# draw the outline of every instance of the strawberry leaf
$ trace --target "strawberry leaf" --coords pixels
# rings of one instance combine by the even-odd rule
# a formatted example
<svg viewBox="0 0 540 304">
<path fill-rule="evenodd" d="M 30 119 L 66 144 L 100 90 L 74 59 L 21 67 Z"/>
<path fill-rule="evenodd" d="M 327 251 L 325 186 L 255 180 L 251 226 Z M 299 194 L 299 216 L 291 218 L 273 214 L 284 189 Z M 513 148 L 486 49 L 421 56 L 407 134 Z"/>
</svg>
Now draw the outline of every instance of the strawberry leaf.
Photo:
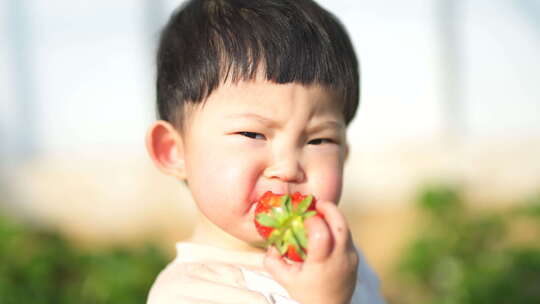
<svg viewBox="0 0 540 304">
<path fill-rule="evenodd" d="M 304 260 L 305 260 L 307 256 L 304 250 L 305 249 L 299 248 L 298 252 L 299 254 L 303 261 Z"/>
<path fill-rule="evenodd" d="M 277 222 L 281 225 L 287 220 L 288 216 L 287 214 L 282 207 L 274 207 L 271 209 L 272 215 L 272 217 L 277 220 Z"/>
<path fill-rule="evenodd" d="M 256 216 L 257 221 L 263 226 L 277 228 L 279 225 L 278 221 L 272 217 L 266 214 L 262 213 Z"/>
<path fill-rule="evenodd" d="M 286 213 L 288 211 L 286 205 L 286 203 L 289 198 L 289 196 L 287 195 L 283 195 L 280 200 L 279 205 Z"/>
<path fill-rule="evenodd" d="M 298 240 L 296 238 L 294 234 L 292 234 L 291 241 L 291 243 L 298 254 L 304 260 L 306 257 L 306 255 L 303 249 L 300 245 Z"/>
<path fill-rule="evenodd" d="M 293 210 L 292 203 L 291 199 L 289 195 L 286 195 L 285 198 L 285 202 L 284 200 L 283 205 L 287 213 L 291 213 Z"/>
<path fill-rule="evenodd" d="M 305 218 L 303 219 L 306 219 L 313 216 L 317 214 L 317 212 L 315 211 L 309 211 L 305 213 L 303 217 Z"/>
<path fill-rule="evenodd" d="M 285 241 L 281 240 L 277 245 L 279 251 L 281 255 L 284 255 L 287 251 L 288 247 L 288 243 Z"/>
<path fill-rule="evenodd" d="M 303 213 L 306 212 L 312 203 L 313 199 L 313 195 L 309 195 L 300 202 L 297 209 L 299 213 Z"/>
<path fill-rule="evenodd" d="M 289 233 L 286 234 L 286 239 L 284 240 L 288 243 L 293 245 L 298 252 L 298 250 L 300 245 L 293 232 L 291 231 L 293 230 L 288 230 Z"/>
<path fill-rule="evenodd" d="M 272 217 L 276 218 L 280 218 L 279 217 L 282 212 L 283 211 L 279 208 L 274 207 L 272 208 L 271 209 Z"/>
<path fill-rule="evenodd" d="M 307 248 L 308 242 L 306 235 L 305 229 L 301 221 L 294 221 L 292 225 L 292 230 L 295 238 L 298 242 L 302 248 Z"/>
<path fill-rule="evenodd" d="M 282 233 L 277 229 L 276 229 L 272 231 L 267 241 L 269 242 L 267 243 L 273 244 L 275 243 L 282 238 Z"/>
</svg>

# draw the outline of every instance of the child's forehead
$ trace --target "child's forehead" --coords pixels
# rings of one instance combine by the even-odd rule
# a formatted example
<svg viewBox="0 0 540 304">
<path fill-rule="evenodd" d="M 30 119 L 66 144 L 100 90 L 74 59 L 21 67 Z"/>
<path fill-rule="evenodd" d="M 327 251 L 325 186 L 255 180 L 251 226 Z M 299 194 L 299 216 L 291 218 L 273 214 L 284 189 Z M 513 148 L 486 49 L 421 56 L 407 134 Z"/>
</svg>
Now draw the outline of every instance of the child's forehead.
<svg viewBox="0 0 540 304">
<path fill-rule="evenodd" d="M 341 112 L 343 108 L 343 99 L 339 96 L 338 91 L 327 86 L 319 84 L 303 84 L 294 82 L 282 84 L 266 80 L 257 79 L 255 80 L 243 80 L 236 82 L 231 82 L 223 83 L 215 89 L 201 105 L 201 111 L 210 103 L 217 105 L 225 112 L 244 111 L 266 111 L 277 112 L 281 111 L 285 108 L 296 105 L 310 108 L 314 111 L 322 112 L 333 111 Z M 305 103 L 300 103 L 301 100 L 309 101 Z"/>
<path fill-rule="evenodd" d="M 219 125 L 255 121 L 268 126 L 282 126 L 291 119 L 297 122 L 302 121 L 310 126 L 324 122 L 332 122 L 341 127 L 337 129 L 346 129 L 346 125 L 343 110 L 344 105 L 343 98 L 339 97 L 338 91 L 327 86 L 318 84 L 285 83 L 281 84 L 270 81 L 260 80 L 253 80 L 223 83 L 216 88 L 206 99 L 199 103 L 190 103 L 188 107 L 184 108 L 184 128 L 188 129 L 196 121 L 198 126 L 207 125 Z"/>
<path fill-rule="evenodd" d="M 249 104 L 255 106 L 266 100 L 279 100 L 282 98 L 292 99 L 305 98 L 311 98 L 315 102 L 326 101 L 330 101 L 337 106 L 342 103 L 340 96 L 339 91 L 329 86 L 317 83 L 304 84 L 296 82 L 283 83 L 279 83 L 269 80 L 257 78 L 250 80 L 240 80 L 235 82 L 229 81 L 221 83 L 208 97 L 206 102 L 213 100 L 219 100 L 223 102 L 234 101 L 241 97 L 242 100 L 253 101 Z"/>
</svg>

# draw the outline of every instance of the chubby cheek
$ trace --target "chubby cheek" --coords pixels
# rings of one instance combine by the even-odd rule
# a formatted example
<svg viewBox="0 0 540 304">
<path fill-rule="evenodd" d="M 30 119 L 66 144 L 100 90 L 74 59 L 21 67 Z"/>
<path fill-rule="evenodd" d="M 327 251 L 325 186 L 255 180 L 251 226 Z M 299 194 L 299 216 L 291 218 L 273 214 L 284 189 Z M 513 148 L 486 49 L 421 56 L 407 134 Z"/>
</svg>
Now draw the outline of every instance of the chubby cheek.
<svg viewBox="0 0 540 304">
<path fill-rule="evenodd" d="M 326 200 L 338 204 L 341 196 L 343 179 L 343 168 L 342 161 L 338 160 L 331 161 L 329 160 L 325 162 L 316 162 L 313 168 L 310 170 L 312 173 L 309 178 L 309 187 L 312 193 L 316 196 L 318 200 Z"/>
<path fill-rule="evenodd" d="M 314 193 L 317 193 L 318 200 L 326 200 L 338 204 L 341 196 L 342 182 L 342 174 L 337 172 L 328 172 L 328 174 L 321 175 L 314 184 Z"/>
<path fill-rule="evenodd" d="M 256 168 L 254 168 L 253 161 L 236 156 L 229 157 L 227 162 L 214 160 L 223 159 L 223 153 L 218 157 L 207 157 L 198 160 L 194 168 L 198 168 L 189 176 L 190 189 L 199 208 L 204 215 L 215 224 L 225 230 L 229 230 L 240 222 L 244 221 L 250 206 L 249 197 L 255 181 Z"/>
</svg>

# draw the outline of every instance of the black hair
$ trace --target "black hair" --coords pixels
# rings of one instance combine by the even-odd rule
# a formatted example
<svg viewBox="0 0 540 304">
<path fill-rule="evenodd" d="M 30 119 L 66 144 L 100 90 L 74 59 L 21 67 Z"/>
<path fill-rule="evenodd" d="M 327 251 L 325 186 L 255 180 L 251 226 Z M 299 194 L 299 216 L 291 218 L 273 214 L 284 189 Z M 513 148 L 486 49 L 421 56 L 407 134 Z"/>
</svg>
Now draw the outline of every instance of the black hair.
<svg viewBox="0 0 540 304">
<path fill-rule="evenodd" d="M 184 119 L 184 106 L 188 103 L 202 103 L 223 81 L 253 80 L 259 73 L 263 72 L 267 80 L 280 84 L 295 82 L 305 85 L 318 84 L 334 89 L 340 98 L 346 125 L 354 118 L 359 102 L 359 79 L 358 62 L 350 39 L 345 29 L 336 17 L 310 0 L 189 0 L 175 11 L 162 31 L 157 56 L 157 107 L 159 118 L 170 122 L 177 126 L 181 126 Z"/>
</svg>

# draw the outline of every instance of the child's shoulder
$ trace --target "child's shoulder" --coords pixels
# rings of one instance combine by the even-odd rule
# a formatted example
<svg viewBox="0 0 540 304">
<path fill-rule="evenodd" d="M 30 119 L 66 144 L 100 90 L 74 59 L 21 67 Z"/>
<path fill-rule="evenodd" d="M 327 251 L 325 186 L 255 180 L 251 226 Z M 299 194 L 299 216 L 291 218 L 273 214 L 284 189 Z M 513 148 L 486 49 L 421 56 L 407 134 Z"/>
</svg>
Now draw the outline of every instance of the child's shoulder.
<svg viewBox="0 0 540 304">
<path fill-rule="evenodd" d="M 174 261 L 170 263 L 161 271 L 152 285 L 148 297 L 147 304 L 170 303 L 175 297 L 175 293 L 180 292 L 177 288 L 177 286 L 182 286 L 189 285 L 189 280 L 190 280 L 185 263 L 178 263 Z"/>
<path fill-rule="evenodd" d="M 204 301 L 211 301 L 217 303 L 223 301 L 245 299 L 245 303 L 266 303 L 264 296 L 256 292 L 246 289 L 246 285 L 243 273 L 241 269 L 233 265 L 222 263 L 188 262 L 176 260 L 167 265 L 161 272 L 152 286 L 149 294 L 147 304 L 192 303 L 200 303 Z"/>
</svg>

